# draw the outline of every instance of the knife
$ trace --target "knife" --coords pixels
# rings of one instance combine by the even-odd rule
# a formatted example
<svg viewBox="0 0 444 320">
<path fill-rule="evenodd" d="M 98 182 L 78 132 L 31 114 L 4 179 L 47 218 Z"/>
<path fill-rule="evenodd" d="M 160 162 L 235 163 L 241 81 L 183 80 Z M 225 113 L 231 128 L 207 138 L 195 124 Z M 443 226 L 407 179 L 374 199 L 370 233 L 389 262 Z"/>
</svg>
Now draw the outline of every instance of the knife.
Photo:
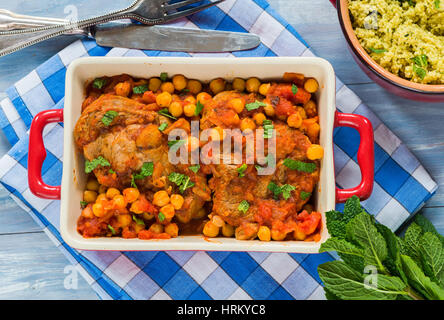
<svg viewBox="0 0 444 320">
<path fill-rule="evenodd" d="M 73 30 L 65 34 L 78 34 L 94 38 L 100 46 L 129 48 L 136 49 L 168 51 L 203 52 L 225 52 L 245 50 L 251 49 L 257 47 L 260 43 L 260 38 L 256 34 L 208 30 L 187 28 L 168 26 L 149 26 L 129 23 L 112 22 L 104 24 L 98 25 L 83 29 Z M 16 14 L 8 10 L 0 9 L 0 31 L 5 31 L 68 23 L 68 20 L 22 15 Z"/>
</svg>

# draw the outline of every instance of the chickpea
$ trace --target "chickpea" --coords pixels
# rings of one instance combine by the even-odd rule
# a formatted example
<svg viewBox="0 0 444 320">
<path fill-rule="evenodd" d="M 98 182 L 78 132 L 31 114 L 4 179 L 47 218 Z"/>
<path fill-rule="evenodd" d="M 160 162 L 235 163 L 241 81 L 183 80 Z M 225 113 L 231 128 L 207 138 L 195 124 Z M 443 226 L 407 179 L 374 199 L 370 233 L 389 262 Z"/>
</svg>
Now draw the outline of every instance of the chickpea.
<svg viewBox="0 0 444 320">
<path fill-rule="evenodd" d="M 287 124 L 291 127 L 296 128 L 300 128 L 302 124 L 302 118 L 300 114 L 298 113 L 293 113 L 295 114 L 291 114 L 287 119 Z"/>
<path fill-rule="evenodd" d="M 173 116 L 177 118 L 181 116 L 183 113 L 183 108 L 181 103 L 177 101 L 175 101 L 171 103 L 169 107 L 169 113 Z"/>
<path fill-rule="evenodd" d="M 200 103 L 204 105 L 210 101 L 212 100 L 212 96 L 209 94 L 205 92 L 202 92 L 197 95 L 196 100 L 200 102 Z"/>
<path fill-rule="evenodd" d="M 124 196 L 119 194 L 113 197 L 113 203 L 115 208 L 119 210 L 126 208 L 127 204 L 127 202 L 124 197 Z"/>
<path fill-rule="evenodd" d="M 240 78 L 235 78 L 232 83 L 233 89 L 238 91 L 243 92 L 245 89 L 245 80 L 244 80 Z"/>
<path fill-rule="evenodd" d="M 97 202 L 93 204 L 92 209 L 93 212 L 95 216 L 99 217 L 103 217 L 105 215 L 105 211 L 103 206 L 102 203 L 99 202 L 98 204 Z"/>
<path fill-rule="evenodd" d="M 307 158 L 311 160 L 315 160 L 322 159 L 324 154 L 324 152 L 323 147 L 317 144 L 312 144 L 307 150 Z"/>
<path fill-rule="evenodd" d="M 299 240 L 301 241 L 305 240 L 306 236 L 307 235 L 303 232 L 297 227 L 296 226 L 296 230 L 293 233 L 293 235 L 295 239 L 295 240 Z"/>
<path fill-rule="evenodd" d="M 123 190 L 123 195 L 125 199 L 128 203 L 132 203 L 137 200 L 140 194 L 139 190 L 136 188 L 127 188 Z"/>
<path fill-rule="evenodd" d="M 109 188 L 106 193 L 107 198 L 109 199 L 113 199 L 116 195 L 120 195 L 120 191 L 118 189 L 114 188 Z"/>
<path fill-rule="evenodd" d="M 150 226 L 149 231 L 151 231 L 151 232 L 159 234 L 159 233 L 163 233 L 164 228 L 162 224 L 156 223 L 155 223 Z"/>
<path fill-rule="evenodd" d="M 271 238 L 276 241 L 281 241 L 285 239 L 286 235 L 285 233 L 276 229 L 271 229 Z"/>
<path fill-rule="evenodd" d="M 196 98 L 194 96 L 190 95 L 188 96 L 183 100 L 186 102 L 188 102 L 192 104 L 196 104 L 197 102 Z"/>
<path fill-rule="evenodd" d="M 259 93 L 264 96 L 266 96 L 271 86 L 271 84 L 269 83 L 263 83 L 265 84 L 261 84 L 259 88 Z"/>
<path fill-rule="evenodd" d="M 212 141 L 221 141 L 225 139 L 226 134 L 223 128 L 219 127 L 215 127 L 211 129 L 211 131 L 210 136 Z"/>
<path fill-rule="evenodd" d="M 97 180 L 95 179 L 90 179 L 87 181 L 86 188 L 86 189 L 92 191 L 96 191 L 96 192 L 98 191 L 100 186 Z"/>
<path fill-rule="evenodd" d="M 191 94 L 196 95 L 202 91 L 202 85 L 200 81 L 196 80 L 189 80 L 187 86 L 187 88 Z"/>
<path fill-rule="evenodd" d="M 250 118 L 245 118 L 243 119 L 242 119 L 240 127 L 242 131 L 253 130 L 256 128 L 256 125 L 254 121 Z"/>
<path fill-rule="evenodd" d="M 142 216 L 144 220 L 152 220 L 154 217 L 155 216 L 151 213 L 144 212 L 143 214 L 142 212 Z"/>
<path fill-rule="evenodd" d="M 159 207 L 162 207 L 166 205 L 170 202 L 170 198 L 167 192 L 163 190 L 156 192 L 153 197 L 153 204 Z"/>
<path fill-rule="evenodd" d="M 320 129 L 320 125 L 318 123 L 314 123 L 310 125 L 309 126 L 307 130 L 307 134 L 311 140 L 314 140 L 318 138 L 319 137 Z"/>
<path fill-rule="evenodd" d="M 159 178 L 153 180 L 153 185 L 157 188 L 163 188 L 166 184 L 166 176 L 163 176 Z"/>
<path fill-rule="evenodd" d="M 268 104 L 264 107 L 264 111 L 267 116 L 272 117 L 275 115 L 275 110 L 273 106 L 269 104 Z"/>
<path fill-rule="evenodd" d="M 214 215 L 211 220 L 213 223 L 215 225 L 220 228 L 224 226 L 225 225 L 225 221 L 219 216 L 218 215 Z"/>
<path fill-rule="evenodd" d="M 307 119 L 307 115 L 305 109 L 302 107 L 297 107 L 297 110 L 303 120 Z"/>
<path fill-rule="evenodd" d="M 271 233 L 270 229 L 266 226 L 260 226 L 258 232 L 258 236 L 259 240 L 264 241 L 270 241 L 271 239 Z"/>
<path fill-rule="evenodd" d="M 171 94 L 175 93 L 174 92 L 174 88 L 175 90 L 173 83 L 169 82 L 166 82 L 162 83 L 160 88 L 162 92 L 167 92 Z"/>
<path fill-rule="evenodd" d="M 244 110 L 245 104 L 244 100 L 240 98 L 237 98 L 230 100 L 228 106 L 233 109 L 236 113 L 240 113 Z"/>
<path fill-rule="evenodd" d="M 223 91 L 225 87 L 225 80 L 221 78 L 219 78 L 211 81 L 209 86 L 211 91 L 215 94 L 217 94 Z"/>
<path fill-rule="evenodd" d="M 98 191 L 99 194 L 103 194 L 106 193 L 107 187 L 103 185 L 100 185 Z"/>
<path fill-rule="evenodd" d="M 94 214 L 92 209 L 90 205 L 86 207 L 82 210 L 82 211 L 81 215 L 86 218 L 90 219 L 94 218 Z"/>
<path fill-rule="evenodd" d="M 132 216 L 129 214 L 120 214 L 122 215 L 118 215 L 117 218 L 118 225 L 122 228 L 124 228 L 130 225 L 132 221 Z"/>
<path fill-rule="evenodd" d="M 136 146 L 142 148 L 149 148 L 158 147 L 162 142 L 162 134 L 163 133 L 158 130 L 158 126 L 154 124 L 149 124 L 148 126 L 143 129 L 137 137 L 136 140 Z"/>
<path fill-rule="evenodd" d="M 177 224 L 175 223 L 169 223 L 169 224 L 165 226 L 165 232 L 171 236 L 173 238 L 177 237 L 179 232 L 179 228 Z"/>
<path fill-rule="evenodd" d="M 132 203 L 130 208 L 129 210 L 134 213 L 137 214 L 141 214 L 143 213 L 143 209 L 142 211 L 139 206 L 139 202 L 137 201 L 136 201 Z"/>
<path fill-rule="evenodd" d="M 203 234 L 208 237 L 217 237 L 217 236 L 219 233 L 219 227 L 216 226 L 213 222 L 209 221 L 205 224 L 205 225 L 203 229 Z"/>
<path fill-rule="evenodd" d="M 83 201 L 87 202 L 88 203 L 92 203 L 96 201 L 97 197 L 97 192 L 88 190 L 85 190 L 83 194 Z"/>
<path fill-rule="evenodd" d="M 304 109 L 308 117 L 311 118 L 315 117 L 317 114 L 317 108 L 316 104 L 313 100 L 309 100 L 304 106 Z"/>
<path fill-rule="evenodd" d="M 174 209 L 179 210 L 181 209 L 184 202 L 184 198 L 181 195 L 177 194 L 173 194 L 172 196 L 171 194 L 170 201 L 171 203 L 174 207 Z"/>
<path fill-rule="evenodd" d="M 253 78 L 249 78 L 246 82 L 246 90 L 251 93 L 258 92 L 261 84 L 258 78 L 252 77 Z"/>
<path fill-rule="evenodd" d="M 180 75 L 177 75 L 173 76 L 172 81 L 173 84 L 175 89 L 178 91 L 181 91 L 187 87 L 187 80 L 184 76 L 179 74 Z"/>
<path fill-rule="evenodd" d="M 116 95 L 126 97 L 128 96 L 131 90 L 131 83 L 127 82 L 120 82 L 114 87 Z"/>
<path fill-rule="evenodd" d="M 196 105 L 191 103 L 187 104 L 186 104 L 183 109 L 184 113 L 187 117 L 191 117 L 195 116 L 196 109 Z"/>
<path fill-rule="evenodd" d="M 223 236 L 228 237 L 232 237 L 234 234 L 234 227 L 226 223 L 221 228 Z"/>
<path fill-rule="evenodd" d="M 174 217 L 175 213 L 175 209 L 173 205 L 172 204 L 168 204 L 164 206 L 160 209 L 160 212 L 164 215 L 165 219 L 169 221 L 170 220 Z"/>
<path fill-rule="evenodd" d="M 148 87 L 150 91 L 154 92 L 158 91 L 162 83 L 160 79 L 158 78 L 150 78 L 149 81 L 149 85 Z"/>
<path fill-rule="evenodd" d="M 96 201 L 96 203 L 103 203 L 107 201 L 109 199 L 107 198 L 105 193 L 101 193 L 97 196 Z"/>
<path fill-rule="evenodd" d="M 172 97 L 170 93 L 166 91 L 164 91 L 156 97 L 156 102 L 160 108 L 168 108 L 172 101 Z"/>
<path fill-rule="evenodd" d="M 306 80 L 304 84 L 304 89 L 310 93 L 314 93 L 318 90 L 319 86 L 319 85 L 316 79 L 312 78 L 310 78 Z"/>
<path fill-rule="evenodd" d="M 259 113 L 255 114 L 253 118 L 257 125 L 260 126 L 264 123 L 263 122 L 266 118 L 266 116 L 262 113 Z"/>
</svg>

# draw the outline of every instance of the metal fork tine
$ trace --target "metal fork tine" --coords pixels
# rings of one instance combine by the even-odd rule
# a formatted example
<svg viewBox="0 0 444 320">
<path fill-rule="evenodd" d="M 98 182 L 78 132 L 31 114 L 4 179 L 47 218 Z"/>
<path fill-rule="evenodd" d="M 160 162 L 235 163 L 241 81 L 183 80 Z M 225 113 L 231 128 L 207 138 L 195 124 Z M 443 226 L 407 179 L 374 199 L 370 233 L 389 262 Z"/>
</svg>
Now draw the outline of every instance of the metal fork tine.
<svg viewBox="0 0 444 320">
<path fill-rule="evenodd" d="M 181 11 L 169 14 L 165 14 L 165 18 L 164 22 L 165 22 L 187 16 L 192 14 L 206 9 L 224 1 L 226 0 L 219 0 L 217 1 L 216 1 L 199 6 Z"/>
<path fill-rule="evenodd" d="M 170 4 L 166 4 L 164 5 L 164 9 L 168 11 L 170 10 L 177 9 L 181 7 L 203 1 L 201 0 L 187 0 L 185 1 L 181 1 L 176 3 Z"/>
</svg>

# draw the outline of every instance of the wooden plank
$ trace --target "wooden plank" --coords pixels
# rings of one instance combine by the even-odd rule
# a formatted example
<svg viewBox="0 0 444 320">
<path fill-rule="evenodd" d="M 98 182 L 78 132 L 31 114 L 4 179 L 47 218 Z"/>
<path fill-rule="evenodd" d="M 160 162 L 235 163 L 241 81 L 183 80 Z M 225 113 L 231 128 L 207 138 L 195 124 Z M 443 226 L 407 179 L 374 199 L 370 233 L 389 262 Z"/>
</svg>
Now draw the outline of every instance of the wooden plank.
<svg viewBox="0 0 444 320">
<path fill-rule="evenodd" d="M 65 279 L 68 275 L 72 275 L 71 269 L 66 269 L 67 273 L 64 272 L 66 267 L 71 265 L 70 263 L 48 238 L 46 234 L 42 232 L 33 233 L 0 235 L 0 255 L 1 259 L 0 268 L 0 299 L 97 299 L 95 293 L 82 277 L 78 274 L 78 282 L 77 289 L 65 289 L 64 283 Z"/>
</svg>

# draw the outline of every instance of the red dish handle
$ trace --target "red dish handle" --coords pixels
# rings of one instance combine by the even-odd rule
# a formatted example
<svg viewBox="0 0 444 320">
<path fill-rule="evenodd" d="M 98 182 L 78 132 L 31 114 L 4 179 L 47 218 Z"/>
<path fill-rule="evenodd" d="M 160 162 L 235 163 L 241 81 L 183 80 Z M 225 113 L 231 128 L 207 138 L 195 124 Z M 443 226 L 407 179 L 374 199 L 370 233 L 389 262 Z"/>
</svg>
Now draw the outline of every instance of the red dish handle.
<svg viewBox="0 0 444 320">
<path fill-rule="evenodd" d="M 345 201 L 354 195 L 358 196 L 362 200 L 369 198 L 372 192 L 374 179 L 374 140 L 372 124 L 367 118 L 360 115 L 336 112 L 335 119 L 335 127 L 344 126 L 356 129 L 360 135 L 360 144 L 357 155 L 358 162 L 361 172 L 361 181 L 359 185 L 350 189 L 342 189 L 336 188 L 336 202 L 340 203 Z"/>
<path fill-rule="evenodd" d="M 336 0 L 329 0 L 333 5 L 336 9 Z"/>
<path fill-rule="evenodd" d="M 61 186 L 49 186 L 43 182 L 41 173 L 44 160 L 46 157 L 46 151 L 44 145 L 42 133 L 47 124 L 55 122 L 63 122 L 63 109 L 52 110 L 42 111 L 35 116 L 32 122 L 30 130 L 28 161 L 28 182 L 31 192 L 36 196 L 47 199 L 60 199 L 61 195 Z"/>
</svg>

